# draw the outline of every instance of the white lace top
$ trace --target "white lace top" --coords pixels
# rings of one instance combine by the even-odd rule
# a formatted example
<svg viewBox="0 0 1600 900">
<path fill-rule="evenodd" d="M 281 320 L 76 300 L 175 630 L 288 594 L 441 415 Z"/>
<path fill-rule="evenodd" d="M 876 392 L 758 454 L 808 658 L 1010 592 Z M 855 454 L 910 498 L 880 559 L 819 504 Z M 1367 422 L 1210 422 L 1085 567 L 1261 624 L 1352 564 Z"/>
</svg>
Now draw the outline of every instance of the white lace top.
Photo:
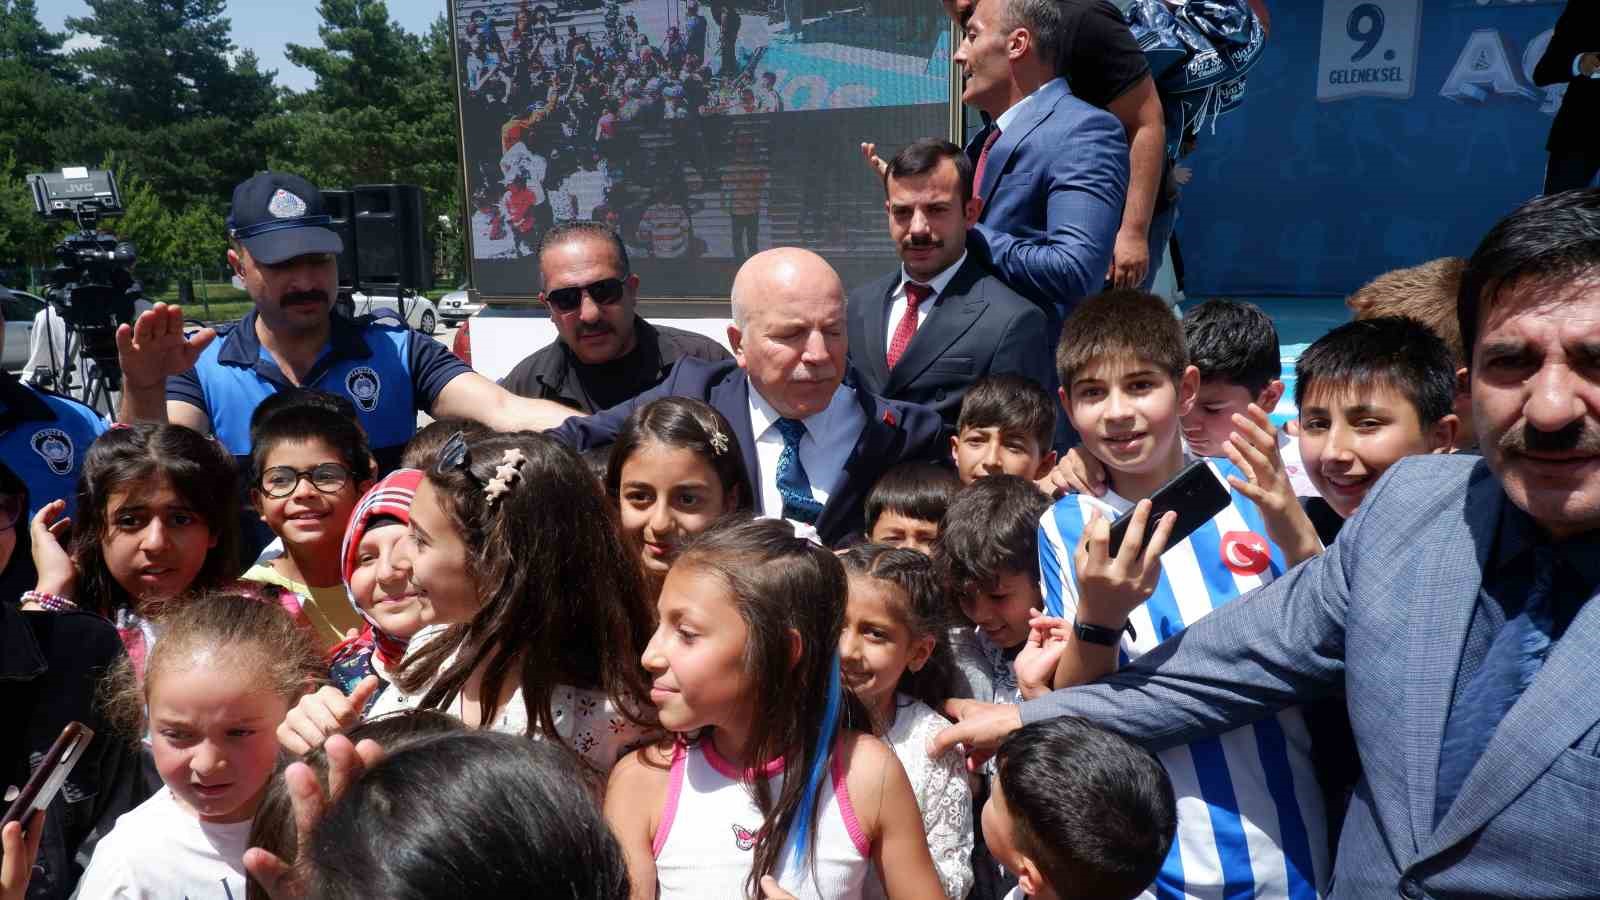
<svg viewBox="0 0 1600 900">
<path fill-rule="evenodd" d="M 601 773 L 608 773 L 618 759 L 632 750 L 662 736 L 661 730 L 636 724 L 621 714 L 602 691 L 560 685 L 551 696 L 557 736 Z M 528 731 L 528 715 L 520 684 L 506 703 L 502 705 L 490 730 L 521 736 Z M 365 716 L 370 719 L 402 710 L 419 708 L 425 690 L 409 695 L 404 694 L 392 682 L 378 697 Z M 447 626 L 436 625 L 425 628 L 413 637 L 407 648 L 408 657 L 442 633 Z M 443 711 L 461 718 L 463 702 L 459 694 Z M 441 672 L 454 662 L 453 654 L 440 667 Z"/>
<path fill-rule="evenodd" d="M 974 838 L 971 794 L 963 755 L 953 748 L 934 760 L 928 756 L 927 747 L 933 736 L 949 724 L 948 720 L 920 701 L 897 693 L 895 720 L 884 738 L 891 746 L 907 773 L 920 809 L 930 851 L 946 896 L 954 900 L 966 897 L 974 882 L 971 860 Z M 864 900 L 882 900 L 886 895 L 880 878 L 868 878 L 863 891 Z"/>
</svg>

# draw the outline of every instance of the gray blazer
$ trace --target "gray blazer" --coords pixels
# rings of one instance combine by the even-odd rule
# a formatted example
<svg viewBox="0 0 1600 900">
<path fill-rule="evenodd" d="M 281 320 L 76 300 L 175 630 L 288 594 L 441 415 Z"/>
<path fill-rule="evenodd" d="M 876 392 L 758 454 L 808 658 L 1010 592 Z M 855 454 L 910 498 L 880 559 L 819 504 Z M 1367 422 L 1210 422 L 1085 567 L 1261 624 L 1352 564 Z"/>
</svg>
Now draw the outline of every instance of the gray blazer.
<svg viewBox="0 0 1600 900">
<path fill-rule="evenodd" d="M 1064 714 L 1088 716 L 1156 750 L 1226 732 L 1289 705 L 1344 690 L 1364 772 L 1343 827 L 1331 896 L 1367 898 L 1600 897 L 1600 692 L 1595 683 L 1600 656 L 1600 603 L 1587 602 L 1500 727 L 1438 828 L 1434 827 L 1435 785 L 1441 742 L 1460 658 L 1506 497 L 1494 473 L 1476 456 L 1422 456 L 1401 461 L 1378 483 L 1329 551 L 1245 598 L 1219 609 L 1123 670 L 1096 684 L 1057 692 L 1021 707 L 1023 722 Z"/>
</svg>

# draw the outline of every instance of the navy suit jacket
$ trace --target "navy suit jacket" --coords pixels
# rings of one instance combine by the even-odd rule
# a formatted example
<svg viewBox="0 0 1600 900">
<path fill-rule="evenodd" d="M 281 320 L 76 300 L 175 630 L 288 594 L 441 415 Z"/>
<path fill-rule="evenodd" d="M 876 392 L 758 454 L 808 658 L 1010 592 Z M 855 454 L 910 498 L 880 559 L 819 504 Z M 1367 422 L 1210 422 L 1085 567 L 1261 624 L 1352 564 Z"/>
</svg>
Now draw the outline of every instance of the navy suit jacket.
<svg viewBox="0 0 1600 900">
<path fill-rule="evenodd" d="M 840 484 L 836 484 L 815 526 L 823 542 L 832 545 L 863 529 L 864 500 L 880 476 L 901 461 L 932 461 L 948 458 L 948 446 L 941 446 L 941 421 L 936 412 L 917 405 L 887 400 L 860 389 L 855 392 L 865 417 L 863 430 L 846 462 Z M 690 357 L 680 360 L 662 383 L 629 401 L 587 417 L 575 417 L 547 433 L 580 451 L 612 443 L 633 410 L 659 398 L 673 396 L 700 399 L 718 410 L 732 424 L 756 510 L 763 513 L 755 439 L 749 413 L 750 384 L 746 372 L 731 360 L 713 363 Z"/>
<path fill-rule="evenodd" d="M 1157 751 L 1217 735 L 1305 701 L 1344 693 L 1363 771 L 1345 818 L 1330 896 L 1334 898 L 1475 898 L 1498 897 L 1594 898 L 1600 888 L 1600 692 L 1595 689 L 1595 661 L 1600 658 L 1600 598 L 1587 600 L 1534 679 L 1502 721 L 1442 820 L 1435 823 L 1437 776 L 1447 717 L 1507 497 L 1499 480 L 1479 456 L 1429 455 L 1402 459 L 1383 476 L 1328 550 L 1268 585 L 1211 613 L 1128 666 L 1094 684 L 1055 692 L 1020 707 L 1024 723 L 1055 715 L 1084 715 Z"/>
<path fill-rule="evenodd" d="M 969 247 L 1014 290 L 1046 309 L 1058 323 L 1084 297 L 1101 291 L 1122 217 L 1129 177 L 1129 150 L 1124 127 L 1113 115 L 1074 96 L 1062 77 L 1044 84 L 991 148 L 977 195 L 985 200 L 979 221 L 969 234 Z M 976 135 L 966 150 L 975 163 L 988 129 Z"/>
<path fill-rule="evenodd" d="M 947 434 L 954 431 L 965 392 L 980 377 L 993 373 L 1015 373 L 1037 381 L 1049 392 L 1055 381 L 1051 348 L 1043 312 L 990 274 L 970 254 L 929 313 L 892 371 L 886 366 L 888 298 L 900 282 L 899 270 L 851 291 L 848 303 L 848 344 L 854 384 L 876 395 L 930 406 L 942 416 Z"/>
</svg>

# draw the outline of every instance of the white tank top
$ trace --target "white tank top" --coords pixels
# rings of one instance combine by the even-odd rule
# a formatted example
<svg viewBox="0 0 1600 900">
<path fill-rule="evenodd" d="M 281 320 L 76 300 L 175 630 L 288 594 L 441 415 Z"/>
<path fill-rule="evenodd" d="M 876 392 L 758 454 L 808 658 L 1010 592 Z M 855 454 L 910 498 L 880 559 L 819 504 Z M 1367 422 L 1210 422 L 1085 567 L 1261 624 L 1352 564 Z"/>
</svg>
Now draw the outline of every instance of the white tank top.
<svg viewBox="0 0 1600 900">
<path fill-rule="evenodd" d="M 738 772 L 706 739 L 687 746 L 681 741 L 674 750 L 667 796 L 653 845 L 660 900 L 745 897 L 745 884 L 753 863 L 753 846 L 763 819 Z M 830 778 L 822 793 L 816 837 L 814 873 L 801 871 L 793 862 L 783 868 L 779 876 L 780 885 L 801 900 L 855 900 L 872 870 L 871 848 L 850 801 L 840 754 L 835 752 L 830 759 Z M 767 768 L 774 797 L 780 791 L 784 773 L 781 759 Z"/>
</svg>

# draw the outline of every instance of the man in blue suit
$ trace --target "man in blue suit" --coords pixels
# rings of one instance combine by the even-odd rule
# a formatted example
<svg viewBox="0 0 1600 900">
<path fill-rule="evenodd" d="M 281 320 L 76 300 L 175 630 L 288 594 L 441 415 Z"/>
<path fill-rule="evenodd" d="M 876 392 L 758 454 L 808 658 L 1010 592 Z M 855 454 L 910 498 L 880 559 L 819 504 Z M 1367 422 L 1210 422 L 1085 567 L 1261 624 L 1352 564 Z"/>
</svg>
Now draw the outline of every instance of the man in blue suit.
<svg viewBox="0 0 1600 900">
<path fill-rule="evenodd" d="M 1416 456 L 1397 463 L 1378 483 L 1329 549 L 1266 587 L 1215 612 L 1110 677 L 1016 706 L 952 703 L 960 722 L 935 737 L 930 753 L 961 743 L 979 755 L 1023 722 L 1060 715 L 1084 715 L 1157 750 L 1216 736 L 1285 707 L 1344 694 L 1363 769 L 1343 827 L 1331 896 L 1364 898 L 1595 897 L 1600 870 L 1600 692 L 1594 689 L 1594 663 L 1600 653 L 1600 437 L 1600 189 L 1547 196 L 1526 204 L 1492 229 L 1468 263 L 1457 303 L 1475 425 L 1485 456 Z"/>
<path fill-rule="evenodd" d="M 903 265 L 897 270 L 852 291 L 848 306 L 850 368 L 856 385 L 881 396 L 931 406 L 941 414 L 947 433 L 954 434 L 964 393 L 974 382 L 989 374 L 1017 373 L 1053 390 L 1055 378 L 1053 356 L 1043 313 L 988 272 L 966 249 L 966 232 L 976 214 L 971 162 L 955 143 L 929 138 L 908 145 L 888 163 L 884 177 L 889 230 Z"/>
<path fill-rule="evenodd" d="M 967 147 L 975 165 L 975 186 L 982 208 L 969 237 L 971 247 L 1009 286 L 1045 309 L 1055 329 L 1080 299 L 1101 289 L 1110 263 L 1126 197 L 1129 175 L 1129 149 L 1123 127 L 1114 116 L 1076 97 L 1056 71 L 1063 34 L 1063 10 L 1056 0 L 980 0 L 965 23 L 965 36 L 954 57 L 966 77 L 962 100 L 988 114 L 992 121 Z"/>
<path fill-rule="evenodd" d="M 904 460 L 938 461 L 948 457 L 948 443 L 941 440 L 941 418 L 927 407 L 888 400 L 843 384 L 847 349 L 844 288 L 837 274 L 819 255 L 795 248 L 776 248 L 753 256 L 739 269 L 732 290 L 733 323 L 728 332 L 735 360 L 718 364 L 685 357 L 661 384 L 629 401 L 587 417 L 571 417 L 550 433 L 580 450 L 611 443 L 632 411 L 662 396 L 694 397 L 716 407 L 730 422 L 759 513 L 813 525 L 823 543 L 834 545 L 862 528 L 865 498 L 882 473 Z M 557 415 L 572 412 L 556 406 Z"/>
</svg>

